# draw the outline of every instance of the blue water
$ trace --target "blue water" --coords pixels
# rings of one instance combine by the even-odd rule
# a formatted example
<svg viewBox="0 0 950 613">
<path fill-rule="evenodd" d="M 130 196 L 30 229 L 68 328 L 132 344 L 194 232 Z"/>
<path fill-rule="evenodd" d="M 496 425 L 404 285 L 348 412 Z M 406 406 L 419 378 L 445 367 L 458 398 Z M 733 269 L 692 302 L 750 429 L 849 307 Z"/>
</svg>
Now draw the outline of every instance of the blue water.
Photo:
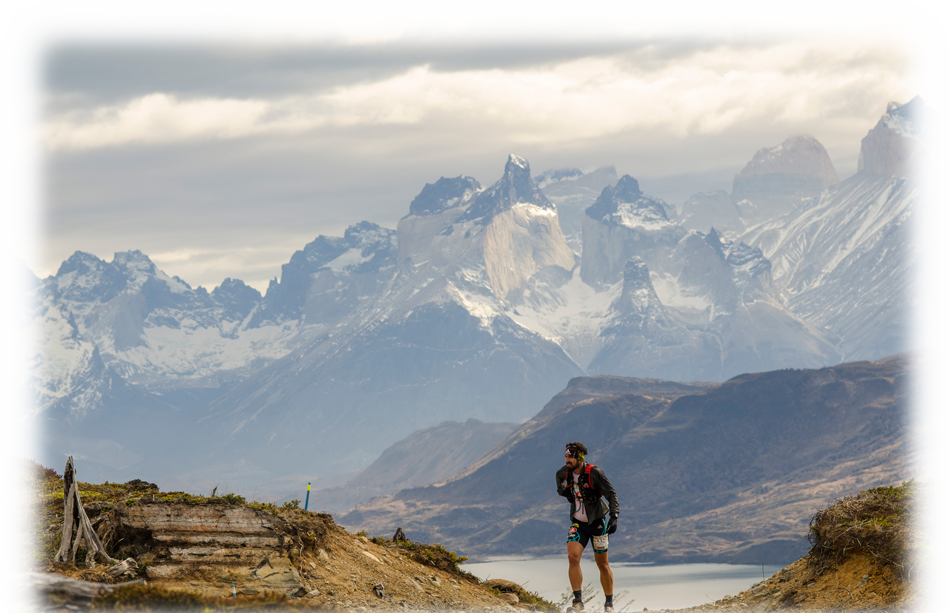
<svg viewBox="0 0 950 613">
<path fill-rule="evenodd" d="M 780 570 L 781 566 L 710 564 L 654 565 L 610 563 L 614 576 L 614 601 L 616 610 L 637 611 L 684 608 L 716 601 L 727 595 L 734 595 L 745 590 Z M 559 603 L 570 595 L 566 554 L 562 556 L 539 557 L 511 556 L 491 557 L 481 561 L 463 564 L 462 568 L 484 580 L 492 578 L 510 580 L 552 602 Z M 594 613 L 601 610 L 604 600 L 598 571 L 591 555 L 582 558 L 583 584 L 596 592 L 596 596 L 587 603 L 587 611 Z"/>
</svg>

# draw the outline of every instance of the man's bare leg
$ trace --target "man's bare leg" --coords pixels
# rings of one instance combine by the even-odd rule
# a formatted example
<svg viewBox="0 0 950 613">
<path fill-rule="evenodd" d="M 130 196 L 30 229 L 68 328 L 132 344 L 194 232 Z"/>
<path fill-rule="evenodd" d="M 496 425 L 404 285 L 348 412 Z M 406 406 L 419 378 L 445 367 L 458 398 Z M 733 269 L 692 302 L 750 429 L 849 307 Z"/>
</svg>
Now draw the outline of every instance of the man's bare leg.
<svg viewBox="0 0 950 613">
<path fill-rule="evenodd" d="M 600 572 L 600 578 L 602 587 L 605 595 L 613 595 L 613 575 L 608 562 L 608 552 L 596 553 L 594 555 L 595 561 Z"/>
<path fill-rule="evenodd" d="M 569 577 L 572 591 L 577 591 L 582 590 L 582 586 L 583 578 L 580 563 L 581 557 L 584 547 L 578 542 L 567 542 L 567 547 L 569 563 Z M 612 574 L 611 576 L 611 586 L 612 584 Z"/>
</svg>

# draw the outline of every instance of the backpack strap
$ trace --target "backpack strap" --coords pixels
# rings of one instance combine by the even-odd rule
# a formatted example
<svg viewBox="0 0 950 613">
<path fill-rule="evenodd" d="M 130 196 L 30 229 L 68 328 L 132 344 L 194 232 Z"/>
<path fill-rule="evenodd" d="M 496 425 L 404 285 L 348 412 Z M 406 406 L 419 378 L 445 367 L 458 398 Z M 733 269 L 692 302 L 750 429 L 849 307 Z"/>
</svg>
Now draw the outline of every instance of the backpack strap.
<svg viewBox="0 0 950 613">
<path fill-rule="evenodd" d="M 597 466 L 591 464 L 587 464 L 585 468 L 586 473 L 590 490 L 597 495 L 598 499 L 600 497 L 600 493 L 598 489 L 593 485 L 591 477 L 591 470 Z"/>
</svg>

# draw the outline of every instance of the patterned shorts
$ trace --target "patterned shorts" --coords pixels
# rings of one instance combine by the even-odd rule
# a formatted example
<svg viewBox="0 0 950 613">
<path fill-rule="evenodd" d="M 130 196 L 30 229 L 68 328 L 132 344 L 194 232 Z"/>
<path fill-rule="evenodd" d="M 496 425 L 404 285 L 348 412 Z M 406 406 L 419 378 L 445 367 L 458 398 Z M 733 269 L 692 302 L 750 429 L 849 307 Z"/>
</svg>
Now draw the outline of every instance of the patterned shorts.
<svg viewBox="0 0 950 613">
<path fill-rule="evenodd" d="M 607 518 L 605 517 L 590 523 L 576 521 L 572 523 L 568 533 L 567 542 L 579 542 L 585 549 L 588 542 L 592 540 L 592 546 L 595 554 L 606 553 L 608 549 Z"/>
</svg>

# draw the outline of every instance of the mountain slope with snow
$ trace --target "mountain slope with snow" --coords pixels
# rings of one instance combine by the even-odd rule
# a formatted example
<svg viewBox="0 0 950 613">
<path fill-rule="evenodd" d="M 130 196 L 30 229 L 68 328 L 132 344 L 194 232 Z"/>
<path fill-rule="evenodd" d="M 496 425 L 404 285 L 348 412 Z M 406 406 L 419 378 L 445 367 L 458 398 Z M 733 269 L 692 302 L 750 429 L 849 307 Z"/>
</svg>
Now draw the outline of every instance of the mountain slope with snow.
<svg viewBox="0 0 950 613">
<path fill-rule="evenodd" d="M 807 201 L 787 215 L 751 229 L 741 239 L 760 248 L 773 263 L 773 275 L 776 286 L 789 308 L 799 316 L 839 337 L 843 359 L 875 359 L 912 348 L 909 331 L 914 278 L 913 270 L 920 253 L 911 236 L 913 215 L 923 195 L 913 178 L 893 176 L 894 168 L 882 163 L 878 165 L 879 174 L 864 170 Z M 887 128 L 898 132 L 894 138 L 883 137 L 881 130 L 890 118 L 909 114 L 906 108 L 891 104 L 887 114 L 862 142 L 862 159 L 905 158 L 893 150 L 901 143 L 908 148 L 916 147 L 911 129 Z M 906 106 L 917 109 L 920 103 L 916 99 Z"/>
</svg>

